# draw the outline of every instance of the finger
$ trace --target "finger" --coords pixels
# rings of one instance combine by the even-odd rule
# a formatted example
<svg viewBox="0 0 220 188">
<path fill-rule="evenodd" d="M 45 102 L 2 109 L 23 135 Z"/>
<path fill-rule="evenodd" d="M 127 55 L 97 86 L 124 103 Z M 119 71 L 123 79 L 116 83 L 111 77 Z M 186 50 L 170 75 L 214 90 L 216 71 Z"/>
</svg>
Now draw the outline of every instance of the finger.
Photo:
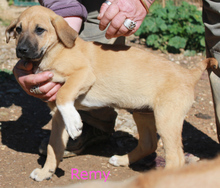
<svg viewBox="0 0 220 188">
<path fill-rule="evenodd" d="M 17 69 L 23 70 L 30 71 L 33 69 L 33 63 L 24 61 L 25 60 L 19 60 L 15 66 L 16 70 Z"/>
<path fill-rule="evenodd" d="M 48 81 L 50 81 L 53 76 L 53 73 L 52 72 L 46 71 L 47 72 L 37 73 L 39 74 L 34 74 L 26 75 L 24 79 L 24 84 L 27 86 L 33 87 L 34 86 L 41 85 Z"/>
<path fill-rule="evenodd" d="M 97 18 L 100 20 L 101 20 L 104 14 L 109 7 L 111 5 L 109 5 L 105 3 L 103 3 L 100 9 L 100 12 Z M 111 1 L 110 0 L 110 2 L 111 2 Z"/>
<path fill-rule="evenodd" d="M 126 16 L 124 14 L 118 13 L 113 19 L 108 28 L 106 32 L 106 38 L 108 39 L 112 38 L 116 36 L 116 33 L 121 33 L 121 36 L 128 32 L 128 30 L 123 24 L 126 18 Z"/>
<path fill-rule="evenodd" d="M 39 97 L 44 101 L 49 101 L 47 102 L 52 101 L 56 100 L 56 96 L 58 91 L 62 86 L 62 84 L 58 83 L 54 83 L 55 85 L 51 88 L 50 89 L 48 92 L 40 96 L 37 97 Z M 51 84 L 50 88 L 52 86 Z"/>
<path fill-rule="evenodd" d="M 129 36 L 135 33 L 139 28 L 142 22 L 138 21 L 136 24 L 135 28 L 132 30 L 128 30 L 124 25 L 124 23 L 114 36 L 111 37 L 127 36 Z M 127 33 L 126 31 L 127 29 Z"/>
<path fill-rule="evenodd" d="M 56 85 L 53 89 L 53 91 L 51 91 L 51 96 L 46 100 L 51 101 L 55 101 L 56 99 L 57 94 L 58 90 L 62 87 L 61 83 L 60 85 Z"/>
<path fill-rule="evenodd" d="M 119 8 L 116 3 L 115 5 L 113 1 L 113 3 L 108 8 L 104 14 L 101 20 L 100 21 L 99 25 L 99 29 L 103 31 L 117 14 L 119 13 Z"/>
<path fill-rule="evenodd" d="M 52 97 L 47 100 L 47 102 L 52 102 L 56 100 L 57 93 L 55 93 Z"/>
<path fill-rule="evenodd" d="M 135 28 L 132 30 L 131 29 L 130 35 L 135 33 L 140 27 L 142 23 L 142 21 L 137 21 Z"/>
<path fill-rule="evenodd" d="M 47 100 L 48 99 L 41 99 L 42 101 L 47 103 L 48 102 L 54 102 L 56 100 L 56 96 L 57 94 L 52 95 L 54 96 L 50 96 L 52 97 Z"/>
<path fill-rule="evenodd" d="M 19 66 L 15 66 L 13 69 L 13 73 L 15 77 L 19 84 L 20 84 L 20 78 L 22 78 L 27 75 L 32 74 L 32 71 L 29 71 L 22 69 L 19 67 L 20 65 Z"/>
<path fill-rule="evenodd" d="M 129 31 L 121 33 L 120 31 L 118 32 L 112 37 L 116 38 L 122 36 L 130 36 L 132 32 L 133 31 Z"/>
<path fill-rule="evenodd" d="M 46 94 L 50 92 L 56 85 L 58 83 L 52 82 L 47 82 L 44 84 L 39 86 L 39 90 L 40 90 L 42 94 Z"/>
</svg>

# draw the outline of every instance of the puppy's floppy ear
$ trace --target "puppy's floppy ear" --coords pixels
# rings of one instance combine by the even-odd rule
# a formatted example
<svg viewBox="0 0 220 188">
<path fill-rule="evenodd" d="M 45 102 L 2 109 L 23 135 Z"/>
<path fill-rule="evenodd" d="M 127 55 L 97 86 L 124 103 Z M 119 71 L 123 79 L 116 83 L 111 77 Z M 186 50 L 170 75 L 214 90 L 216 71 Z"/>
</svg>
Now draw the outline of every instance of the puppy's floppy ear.
<svg viewBox="0 0 220 188">
<path fill-rule="evenodd" d="M 12 22 L 11 23 L 6 29 L 5 34 L 6 38 L 6 42 L 8 43 L 11 37 L 16 38 L 15 31 L 14 30 L 18 21 L 17 19 Z"/>
<path fill-rule="evenodd" d="M 73 47 L 75 43 L 75 39 L 77 38 L 78 34 L 75 30 L 71 28 L 68 24 L 63 18 L 64 17 L 58 16 L 51 20 L 53 27 L 54 25 L 54 27 L 59 38 L 63 43 L 66 47 L 71 48 Z"/>
</svg>

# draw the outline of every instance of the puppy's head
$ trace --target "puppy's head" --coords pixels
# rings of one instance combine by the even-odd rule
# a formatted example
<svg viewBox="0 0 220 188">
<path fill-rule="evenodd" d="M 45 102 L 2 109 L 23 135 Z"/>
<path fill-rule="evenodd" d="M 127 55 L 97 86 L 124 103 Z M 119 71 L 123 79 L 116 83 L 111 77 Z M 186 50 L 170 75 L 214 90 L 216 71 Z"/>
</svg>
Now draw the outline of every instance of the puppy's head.
<svg viewBox="0 0 220 188">
<path fill-rule="evenodd" d="M 18 19 L 11 23 L 9 27 L 7 28 L 5 33 L 6 35 L 6 42 L 9 42 L 10 38 L 12 37 L 16 39 L 16 53 L 18 58 L 20 58 L 33 61 L 37 61 L 41 60 L 44 55 L 59 42 L 62 42 L 67 48 L 71 48 L 74 46 L 75 40 L 77 36 L 77 32 L 72 29 L 62 17 L 57 15 L 52 11 L 42 6 L 34 6 L 24 11 L 21 15 L 20 15 Z"/>
</svg>

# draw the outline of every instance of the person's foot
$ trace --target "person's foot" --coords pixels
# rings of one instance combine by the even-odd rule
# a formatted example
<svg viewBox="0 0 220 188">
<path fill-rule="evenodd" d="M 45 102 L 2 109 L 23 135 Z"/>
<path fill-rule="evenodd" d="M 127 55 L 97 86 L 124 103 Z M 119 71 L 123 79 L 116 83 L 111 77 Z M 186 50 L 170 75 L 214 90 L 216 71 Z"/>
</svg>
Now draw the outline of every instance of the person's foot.
<svg viewBox="0 0 220 188">
<path fill-rule="evenodd" d="M 66 149 L 64 152 L 64 158 L 71 157 L 81 154 L 86 148 L 94 144 L 98 143 L 102 143 L 108 140 L 111 134 L 109 133 L 104 132 L 100 130 L 85 123 L 83 125 L 83 130 L 81 135 L 76 140 L 72 140 L 70 137 L 66 148 Z M 49 142 L 49 137 L 43 139 L 40 146 L 39 147 L 39 153 L 43 155 L 47 155 L 47 146 Z"/>
</svg>

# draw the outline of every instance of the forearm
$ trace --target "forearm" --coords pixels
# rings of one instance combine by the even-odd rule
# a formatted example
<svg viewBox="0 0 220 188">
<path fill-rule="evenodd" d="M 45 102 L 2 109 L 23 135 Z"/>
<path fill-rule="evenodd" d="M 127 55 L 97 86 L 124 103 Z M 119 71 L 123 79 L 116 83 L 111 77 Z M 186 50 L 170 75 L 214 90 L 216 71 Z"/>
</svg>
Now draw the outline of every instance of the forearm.
<svg viewBox="0 0 220 188">
<path fill-rule="evenodd" d="M 80 0 L 68 0 L 64 1 L 50 0 L 39 0 L 40 4 L 52 10 L 59 15 L 63 17 L 67 22 L 75 31 L 79 32 L 82 24 L 83 20 L 86 20 L 87 14 L 87 12 L 85 8 L 80 2 Z"/>
<path fill-rule="evenodd" d="M 79 33 L 80 30 L 82 25 L 83 19 L 80 17 L 66 17 L 64 18 L 69 25 L 71 27 L 76 31 Z"/>
<path fill-rule="evenodd" d="M 80 17 L 85 21 L 87 17 L 87 13 L 88 14 L 86 9 L 80 2 L 82 1 L 78 0 L 64 0 L 66 1 L 58 0 L 39 0 L 39 2 L 41 5 L 46 7 L 52 10 L 57 14 L 63 17 Z"/>
</svg>

